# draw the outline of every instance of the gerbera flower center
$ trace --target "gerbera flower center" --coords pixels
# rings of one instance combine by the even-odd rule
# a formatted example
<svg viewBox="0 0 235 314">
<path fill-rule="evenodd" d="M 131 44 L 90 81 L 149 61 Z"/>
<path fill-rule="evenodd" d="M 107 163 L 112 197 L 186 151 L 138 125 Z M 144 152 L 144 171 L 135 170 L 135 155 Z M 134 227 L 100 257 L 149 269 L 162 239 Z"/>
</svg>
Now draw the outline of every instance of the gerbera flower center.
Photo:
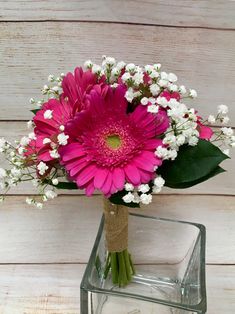
<svg viewBox="0 0 235 314">
<path fill-rule="evenodd" d="M 106 142 L 109 148 L 113 149 L 117 149 L 120 148 L 120 147 L 122 143 L 121 144 L 121 139 L 119 135 L 117 134 L 111 134 L 113 135 L 108 135 L 106 138 Z"/>
</svg>

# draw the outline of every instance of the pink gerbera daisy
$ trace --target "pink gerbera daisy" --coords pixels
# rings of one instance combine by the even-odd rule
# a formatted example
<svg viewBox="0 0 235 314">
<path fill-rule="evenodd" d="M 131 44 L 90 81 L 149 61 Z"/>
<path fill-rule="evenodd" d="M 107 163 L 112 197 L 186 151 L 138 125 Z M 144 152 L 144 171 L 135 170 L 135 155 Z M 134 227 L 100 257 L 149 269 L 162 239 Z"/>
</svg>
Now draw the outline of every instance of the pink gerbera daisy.
<svg viewBox="0 0 235 314">
<path fill-rule="evenodd" d="M 89 104 L 89 95 L 91 90 L 95 89 L 99 93 L 104 96 L 108 90 L 108 86 L 105 82 L 105 75 L 100 78 L 94 73 L 90 70 L 85 71 L 80 67 L 76 67 L 73 75 L 70 71 L 64 78 L 62 84 L 63 92 L 62 97 L 68 98 L 70 102 L 74 104 L 74 111 L 80 111 L 86 108 Z"/>
<path fill-rule="evenodd" d="M 35 115 L 33 120 L 35 124 L 35 128 L 34 130 L 36 137 L 36 143 L 37 151 L 40 156 L 40 160 L 47 161 L 57 159 L 55 149 L 57 149 L 59 145 L 58 136 L 64 132 L 65 126 L 68 120 L 73 117 L 73 104 L 66 100 L 62 98 L 60 100 L 52 99 L 45 103 L 39 111 Z"/>
<path fill-rule="evenodd" d="M 157 114 L 148 113 L 146 107 L 139 104 L 133 112 L 127 114 L 127 108 L 128 104 L 125 98 L 125 88 L 120 86 L 115 90 L 109 89 L 105 98 L 103 98 L 95 91 L 91 92 L 90 105 L 89 109 L 77 114 L 73 120 L 67 124 L 66 132 L 70 137 L 70 143 L 66 146 L 60 148 L 59 152 L 61 157 L 61 161 L 65 166 L 72 180 L 76 182 L 79 188 L 86 188 L 86 195 L 91 195 L 95 189 L 99 189 L 107 196 L 123 189 L 125 182 L 129 182 L 136 186 L 142 183 L 147 183 L 153 178 L 155 166 L 160 166 L 162 162 L 154 153 L 157 147 L 162 144 L 162 140 L 155 138 L 164 132 L 169 125 L 167 116 L 165 111 L 161 111 Z"/>
</svg>

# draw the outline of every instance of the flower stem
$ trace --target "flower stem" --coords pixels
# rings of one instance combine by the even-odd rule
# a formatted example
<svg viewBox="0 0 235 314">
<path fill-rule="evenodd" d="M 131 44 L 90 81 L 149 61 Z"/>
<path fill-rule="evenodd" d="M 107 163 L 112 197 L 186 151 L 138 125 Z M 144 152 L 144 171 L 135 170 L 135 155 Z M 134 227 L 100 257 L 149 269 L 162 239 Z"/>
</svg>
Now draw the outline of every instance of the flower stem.
<svg viewBox="0 0 235 314">
<path fill-rule="evenodd" d="M 132 278 L 132 277 L 135 273 L 134 266 L 130 255 L 127 249 L 123 250 L 125 251 L 119 252 L 111 252 L 108 254 L 104 270 L 104 279 L 108 278 L 107 277 L 109 272 L 111 272 L 112 281 L 114 285 L 118 284 L 119 286 L 120 287 L 124 287 L 131 282 Z"/>
</svg>

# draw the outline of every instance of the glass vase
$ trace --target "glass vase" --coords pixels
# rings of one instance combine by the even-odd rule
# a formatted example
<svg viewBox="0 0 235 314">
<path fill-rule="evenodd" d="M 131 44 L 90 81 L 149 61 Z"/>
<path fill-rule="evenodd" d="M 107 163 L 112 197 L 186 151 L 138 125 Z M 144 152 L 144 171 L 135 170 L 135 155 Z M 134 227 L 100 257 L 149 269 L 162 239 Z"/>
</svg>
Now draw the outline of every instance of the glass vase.
<svg viewBox="0 0 235 314">
<path fill-rule="evenodd" d="M 129 214 L 129 229 L 128 233 L 129 241 L 129 250 L 132 255 L 136 273 L 133 278 L 131 283 L 124 288 L 112 284 L 111 276 L 104 273 L 106 268 L 107 252 L 105 243 L 104 224 L 104 216 L 102 219 L 94 246 L 81 284 L 81 314 L 148 314 L 152 313 L 161 314 L 170 313 L 175 314 L 206 313 L 205 261 L 205 229 L 204 225 L 187 222 L 163 219 L 136 214 Z"/>
</svg>

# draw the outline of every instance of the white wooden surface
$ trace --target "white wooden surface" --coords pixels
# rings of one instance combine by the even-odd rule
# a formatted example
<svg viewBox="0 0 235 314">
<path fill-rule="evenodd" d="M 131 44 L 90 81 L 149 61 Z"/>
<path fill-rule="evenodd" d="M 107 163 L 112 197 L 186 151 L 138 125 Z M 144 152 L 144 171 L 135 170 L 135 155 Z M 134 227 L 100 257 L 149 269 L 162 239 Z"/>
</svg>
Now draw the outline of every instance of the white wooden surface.
<svg viewBox="0 0 235 314">
<path fill-rule="evenodd" d="M 203 29 L 136 25 L 78 22 L 28 22 L 12 23 L 0 23 L 1 44 L 0 51 L 1 57 L 0 72 L 5 74 L 0 76 L 2 110 L 0 116 L 2 120 L 9 119 L 13 120 L 22 119 L 28 119 L 31 115 L 29 110 L 32 106 L 28 101 L 31 96 L 41 97 L 40 90 L 45 83 L 49 74 L 59 74 L 73 69 L 77 64 L 83 64 L 84 60 L 91 59 L 99 63 L 103 54 L 110 55 L 122 60 L 139 64 L 146 64 L 160 61 L 166 71 L 172 71 L 178 75 L 180 83 L 197 90 L 200 97 L 190 105 L 197 107 L 201 115 L 205 116 L 212 113 L 216 113 L 217 107 L 222 103 L 230 105 L 231 115 L 231 124 L 235 127 L 235 114 L 234 97 L 232 92 L 227 92 L 234 89 L 235 72 L 234 49 L 235 32 L 226 30 Z"/>
<path fill-rule="evenodd" d="M 36 1 L 24 0 L 0 0 L 0 135 L 10 139 L 23 135 L 26 130 L 24 120 L 30 119 L 28 99 L 33 96 L 38 97 L 40 88 L 46 81 L 48 74 L 52 73 L 57 74 L 71 70 L 89 57 L 98 62 L 102 54 L 112 55 L 117 58 L 142 64 L 156 62 L 162 63 L 167 71 L 174 71 L 179 77 L 181 82 L 198 90 L 199 97 L 194 104 L 204 116 L 216 110 L 217 105 L 222 103 L 230 105 L 231 111 L 230 125 L 235 127 L 234 85 L 235 73 L 234 51 L 235 45 L 235 1 L 229 0 L 206 1 L 178 0 L 136 0 L 91 0 L 87 1 L 79 0 Z M 96 233 L 101 215 L 101 197 L 86 198 L 82 195 L 62 195 L 42 210 L 32 209 L 25 204 L 25 195 L 35 193 L 29 184 L 13 191 L 4 204 L 0 204 L 0 314 L 79 314 L 79 285 Z M 189 190 L 165 190 L 162 195 L 156 196 L 152 205 L 140 211 L 153 215 L 203 223 L 207 228 L 207 278 L 208 314 L 235 314 L 235 164 L 233 159 L 223 164 L 229 172 Z M 5 165 L 0 158 L 0 166 Z"/>
<path fill-rule="evenodd" d="M 67 0 L 68 1 L 60 0 L 35 1 L 23 0 L 0 0 L 1 14 L 0 19 L 4 21 L 27 20 L 62 20 L 118 22 L 129 23 L 137 23 L 172 26 L 204 27 L 221 28 L 230 29 L 235 27 L 234 12 L 235 8 L 235 4 L 233 0 L 199 0 L 195 1 L 191 0 L 150 0 L 146 1 L 136 0 L 137 1 L 129 0 L 91 0 L 87 1 Z"/>
</svg>

